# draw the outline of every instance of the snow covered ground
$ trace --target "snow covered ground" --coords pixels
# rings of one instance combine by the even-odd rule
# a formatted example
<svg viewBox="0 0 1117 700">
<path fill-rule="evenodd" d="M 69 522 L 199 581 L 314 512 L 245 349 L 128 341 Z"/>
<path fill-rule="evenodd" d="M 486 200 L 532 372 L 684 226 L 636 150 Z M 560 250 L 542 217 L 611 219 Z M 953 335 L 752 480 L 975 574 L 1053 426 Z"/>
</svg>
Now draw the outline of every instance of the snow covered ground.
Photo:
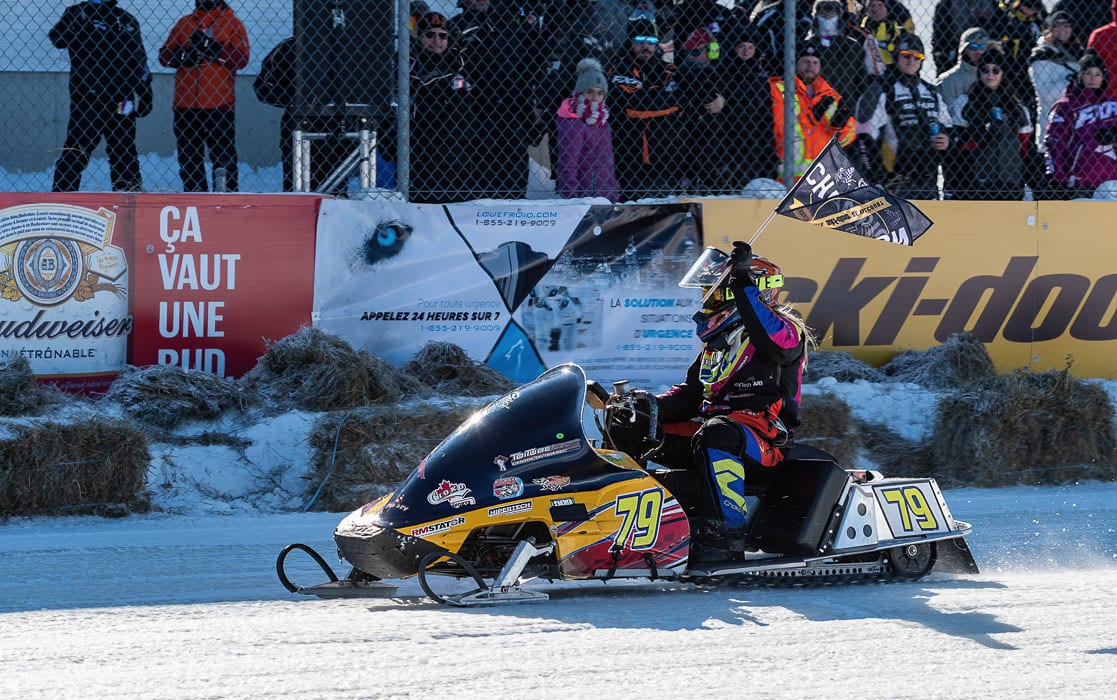
<svg viewBox="0 0 1117 700">
<path fill-rule="evenodd" d="M 334 561 L 331 534 L 342 514 L 280 511 L 300 508 L 306 498 L 299 485 L 309 458 L 304 435 L 311 416 L 291 413 L 269 424 L 240 430 L 255 443 L 242 457 L 225 447 L 156 448 L 150 478 L 156 503 L 167 512 L 116 520 L 81 517 L 12 519 L 0 525 L 0 698 L 198 698 L 473 697 L 526 698 L 758 696 L 768 698 L 1111 697 L 1117 677 L 1117 483 L 946 491 L 954 515 L 975 525 L 970 544 L 983 572 L 970 576 L 933 575 L 916 583 L 791 587 L 701 587 L 671 583 L 530 583 L 552 595 L 548 602 L 488 609 L 448 609 L 423 598 L 415 581 L 403 581 L 395 599 L 325 602 L 288 593 L 275 578 L 274 559 L 287 542 L 306 542 Z M 925 432 L 935 396 L 912 385 L 824 382 L 806 389 L 839 392 L 867 419 L 891 414 L 894 428 L 915 439 Z M 304 586 L 324 579 L 308 558 L 295 553 L 288 560 L 291 579 Z"/>
<path fill-rule="evenodd" d="M 0 693 L 5 698 L 92 698 L 453 697 L 533 698 L 758 696 L 775 698 L 1110 697 L 1117 677 L 1117 484 L 1090 483 L 1057 488 L 963 489 L 945 494 L 956 515 L 976 525 L 970 542 L 983 573 L 972 576 L 933 575 L 919 582 L 788 588 L 702 588 L 679 584 L 532 583 L 553 596 L 548 602 L 491 609 L 448 609 L 421 598 L 417 585 L 405 581 L 394 600 L 323 601 L 289 595 L 275 579 L 273 558 L 288 541 L 303 541 L 328 554 L 337 514 L 262 514 L 219 516 L 146 516 L 114 521 L 86 518 L 16 520 L 0 527 Z M 296 583 L 315 583 L 322 575 L 290 557 Z"/>
</svg>

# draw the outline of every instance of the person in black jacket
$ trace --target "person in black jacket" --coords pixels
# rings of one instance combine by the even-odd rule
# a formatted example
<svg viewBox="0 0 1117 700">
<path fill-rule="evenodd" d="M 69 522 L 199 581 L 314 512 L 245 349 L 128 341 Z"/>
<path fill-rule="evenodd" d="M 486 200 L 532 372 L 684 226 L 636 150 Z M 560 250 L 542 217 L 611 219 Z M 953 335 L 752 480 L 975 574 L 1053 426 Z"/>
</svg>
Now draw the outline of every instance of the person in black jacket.
<svg viewBox="0 0 1117 700">
<path fill-rule="evenodd" d="M 542 50 L 540 30 L 533 15 L 519 13 L 517 6 L 489 0 L 460 0 L 462 12 L 449 20 L 449 30 L 471 71 L 471 87 L 475 107 L 464 127 L 465 133 L 458 146 L 470 154 L 471 186 L 464 199 L 490 198 L 519 199 L 525 197 L 528 177 L 528 147 L 542 134 L 543 120 L 535 115 L 535 99 L 543 79 L 544 60 L 549 56 Z"/>
<path fill-rule="evenodd" d="M 765 59 L 760 50 L 762 43 L 752 24 L 728 30 L 725 42 L 726 52 L 717 68 L 721 74 L 720 84 L 726 99 L 726 107 L 723 111 L 727 136 L 722 145 L 728 167 L 727 188 L 739 192 L 753 179 L 774 177 L 777 170 L 777 160 L 772 144 L 773 118 L 769 85 Z"/>
<path fill-rule="evenodd" d="M 106 143 L 112 189 L 118 191 L 137 191 L 143 189 L 136 143 L 136 118 L 148 115 L 153 107 L 151 81 L 138 22 L 132 15 L 119 7 L 116 0 L 88 0 L 66 8 L 60 20 L 49 32 L 49 39 L 56 48 L 68 50 L 71 67 L 69 83 L 70 104 L 67 132 L 61 155 L 56 162 L 53 180 L 53 192 L 78 191 L 92 152 L 103 138 Z"/>
<path fill-rule="evenodd" d="M 461 126 L 469 123 L 475 110 L 476 95 L 462 52 L 453 45 L 447 19 L 441 14 L 432 12 L 423 16 L 417 23 L 418 38 L 411 54 L 410 82 L 411 86 L 410 167 L 409 200 L 413 202 L 440 203 L 472 199 L 477 185 L 473 178 L 472 155 L 463 147 Z"/>
</svg>

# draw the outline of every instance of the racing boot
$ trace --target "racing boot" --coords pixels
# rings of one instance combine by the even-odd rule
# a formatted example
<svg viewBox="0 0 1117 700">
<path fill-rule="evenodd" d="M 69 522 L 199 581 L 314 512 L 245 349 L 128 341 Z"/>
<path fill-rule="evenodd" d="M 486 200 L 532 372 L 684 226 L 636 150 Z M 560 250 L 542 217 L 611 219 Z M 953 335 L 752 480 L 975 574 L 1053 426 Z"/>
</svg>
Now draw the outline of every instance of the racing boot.
<svg viewBox="0 0 1117 700">
<path fill-rule="evenodd" d="M 748 550 L 746 533 L 742 530 L 728 528 L 721 519 L 705 518 L 695 528 L 690 559 L 694 563 L 703 563 L 727 561 L 741 561 L 744 557 L 744 552 Z"/>
</svg>

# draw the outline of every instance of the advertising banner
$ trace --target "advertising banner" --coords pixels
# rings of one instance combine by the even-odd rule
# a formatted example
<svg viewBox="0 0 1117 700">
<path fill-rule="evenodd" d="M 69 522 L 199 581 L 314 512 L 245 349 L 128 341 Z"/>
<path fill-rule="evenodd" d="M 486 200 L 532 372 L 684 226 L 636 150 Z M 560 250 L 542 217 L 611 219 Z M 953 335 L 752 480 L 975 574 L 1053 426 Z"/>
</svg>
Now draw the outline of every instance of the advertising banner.
<svg viewBox="0 0 1117 700">
<path fill-rule="evenodd" d="M 132 323 L 128 308 L 129 270 L 128 256 L 132 246 L 133 210 L 122 197 L 111 195 L 83 195 L 61 196 L 44 201 L 43 195 L 0 193 L 0 363 L 25 357 L 35 375 L 70 391 L 89 392 L 105 390 L 125 364 Z"/>
<path fill-rule="evenodd" d="M 395 364 L 407 363 L 428 341 L 450 342 L 520 383 L 534 378 L 547 368 L 569 361 L 580 363 L 591 377 L 605 382 L 621 379 L 656 386 L 680 379 L 698 351 L 691 315 L 697 310 L 698 295 L 675 284 L 697 256 L 701 242 L 698 205 L 602 206 L 560 203 L 471 203 L 440 206 L 324 200 L 318 218 L 313 325 Z"/>
<path fill-rule="evenodd" d="M 266 342 L 281 340 L 309 323 L 313 283 L 313 257 L 318 198 L 277 195 L 149 195 L 136 197 L 132 308 L 135 340 L 129 361 L 136 365 L 171 365 L 237 378 L 253 367 L 266 349 Z"/>
</svg>

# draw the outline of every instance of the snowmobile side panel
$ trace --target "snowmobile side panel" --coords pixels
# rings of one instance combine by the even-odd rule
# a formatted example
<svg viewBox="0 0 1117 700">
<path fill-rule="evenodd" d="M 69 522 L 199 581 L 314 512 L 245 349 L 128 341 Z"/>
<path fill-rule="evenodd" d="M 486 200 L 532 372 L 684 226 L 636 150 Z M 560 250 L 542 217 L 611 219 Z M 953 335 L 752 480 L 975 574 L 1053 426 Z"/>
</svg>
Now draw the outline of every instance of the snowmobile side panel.
<svg viewBox="0 0 1117 700">
<path fill-rule="evenodd" d="M 848 473 L 831 460 L 785 460 L 774 476 L 750 524 L 749 540 L 752 545 L 766 552 L 806 556 L 816 556 L 827 548 L 830 537 L 830 523 L 835 507 L 841 500 L 850 481 Z"/>
</svg>

